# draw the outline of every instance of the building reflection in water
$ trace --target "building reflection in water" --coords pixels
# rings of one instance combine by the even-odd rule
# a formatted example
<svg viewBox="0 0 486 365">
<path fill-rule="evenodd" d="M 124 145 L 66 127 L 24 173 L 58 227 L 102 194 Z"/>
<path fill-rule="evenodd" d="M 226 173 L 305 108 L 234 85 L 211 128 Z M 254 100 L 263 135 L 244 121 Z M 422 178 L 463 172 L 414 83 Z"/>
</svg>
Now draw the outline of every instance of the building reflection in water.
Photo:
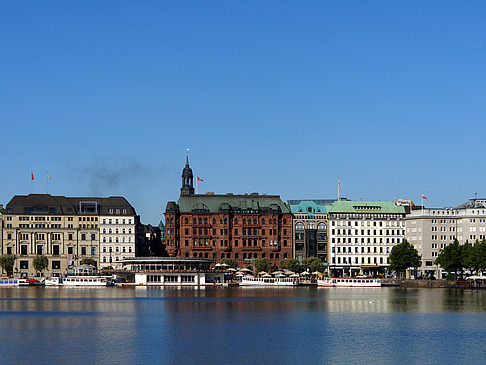
<svg viewBox="0 0 486 365">
<path fill-rule="evenodd" d="M 485 319 L 486 291 L 470 291 L 387 288 L 289 288 L 273 289 L 255 288 L 100 288 L 96 289 L 34 288 L 0 289 L 0 338 L 4 362 L 29 362 L 40 361 L 46 363 L 72 362 L 121 363 L 259 363 L 264 362 L 285 363 L 363 362 L 363 359 L 378 362 L 398 362 L 400 356 L 414 362 L 423 362 L 431 348 L 436 348 L 451 360 L 471 357 L 486 338 L 481 325 Z M 452 345 L 458 336 L 468 340 L 468 347 L 464 349 Z"/>
</svg>

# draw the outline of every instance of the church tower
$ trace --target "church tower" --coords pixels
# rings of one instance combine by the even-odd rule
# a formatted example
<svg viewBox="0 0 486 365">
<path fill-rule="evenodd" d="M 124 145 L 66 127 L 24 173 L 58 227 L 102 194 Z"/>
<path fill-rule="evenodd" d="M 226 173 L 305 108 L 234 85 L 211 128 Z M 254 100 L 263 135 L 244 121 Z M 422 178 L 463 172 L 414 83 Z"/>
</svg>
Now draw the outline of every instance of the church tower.
<svg viewBox="0 0 486 365">
<path fill-rule="evenodd" d="M 192 170 L 189 166 L 188 156 L 188 152 L 186 155 L 186 164 L 182 172 L 182 179 L 181 196 L 183 196 L 194 195 L 193 178 L 193 174 Z"/>
</svg>

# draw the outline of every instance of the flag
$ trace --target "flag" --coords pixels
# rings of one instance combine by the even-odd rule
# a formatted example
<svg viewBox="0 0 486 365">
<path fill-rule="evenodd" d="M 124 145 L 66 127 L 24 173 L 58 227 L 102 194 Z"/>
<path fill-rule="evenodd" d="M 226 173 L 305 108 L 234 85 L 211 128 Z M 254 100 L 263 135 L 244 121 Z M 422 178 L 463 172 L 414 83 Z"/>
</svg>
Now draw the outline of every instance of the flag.
<svg viewBox="0 0 486 365">
<path fill-rule="evenodd" d="M 338 185 L 340 189 L 341 191 L 342 189 L 342 188 L 339 178 L 338 179 Z"/>
<path fill-rule="evenodd" d="M 31 173 L 31 180 L 34 181 L 34 176 L 32 170 Z"/>
<path fill-rule="evenodd" d="M 197 181 L 203 181 L 205 180 L 201 179 L 198 175 L 196 178 L 197 178 Z"/>
<path fill-rule="evenodd" d="M 422 195 L 422 199 L 424 199 L 428 200 L 426 196 L 423 194 Z"/>
</svg>

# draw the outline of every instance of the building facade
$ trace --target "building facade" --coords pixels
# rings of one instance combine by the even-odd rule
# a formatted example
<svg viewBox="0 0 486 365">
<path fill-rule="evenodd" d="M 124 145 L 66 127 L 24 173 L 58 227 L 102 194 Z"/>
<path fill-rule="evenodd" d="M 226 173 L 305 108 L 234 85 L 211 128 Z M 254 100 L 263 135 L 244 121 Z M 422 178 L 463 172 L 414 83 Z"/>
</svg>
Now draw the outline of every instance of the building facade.
<svg viewBox="0 0 486 365">
<path fill-rule="evenodd" d="M 312 257 L 317 257 L 323 260 L 324 263 L 327 263 L 328 257 L 328 226 L 327 211 L 326 206 L 322 203 L 329 202 L 328 200 L 301 200 L 297 201 L 288 201 L 293 218 L 293 230 L 294 234 L 293 249 L 293 256 L 301 261 L 305 258 Z"/>
<path fill-rule="evenodd" d="M 104 202 L 100 209 L 100 268 L 111 267 L 115 269 L 121 269 L 122 267 L 120 260 L 126 258 L 133 258 L 136 254 L 136 243 L 135 234 L 137 217 L 134 209 L 125 198 L 117 197 Z"/>
<path fill-rule="evenodd" d="M 171 256 L 207 258 L 218 261 L 224 258 L 231 258 L 236 260 L 241 267 L 251 266 L 254 259 L 259 258 L 269 258 L 274 265 L 278 265 L 279 259 L 292 258 L 292 215 L 289 208 L 278 196 L 253 193 L 254 194 L 236 195 L 232 194 L 220 195 L 209 193 L 202 195 L 195 195 L 192 178 L 192 171 L 187 160 L 182 176 L 181 196 L 177 202 L 168 202 L 165 213 L 166 243 L 167 253 Z"/>
<path fill-rule="evenodd" d="M 405 210 L 403 206 L 397 206 L 393 202 L 381 201 L 344 201 L 340 200 L 327 207 L 329 219 L 329 264 L 331 272 L 340 275 L 375 274 L 383 273 L 388 266 L 388 256 L 393 246 L 403 241 L 405 234 Z"/>
<path fill-rule="evenodd" d="M 64 274 L 71 265 L 79 265 L 82 260 L 88 258 L 93 259 L 98 265 L 100 261 L 100 214 L 104 208 L 125 199 L 117 197 L 101 198 L 82 198 L 76 197 L 54 196 L 47 194 L 32 194 L 25 196 L 15 195 L 6 207 L 4 218 L 2 253 L 16 256 L 13 274 L 33 276 L 36 272 L 33 266 L 33 258 L 37 255 L 44 255 L 48 258 L 49 266 L 44 272 L 45 275 Z"/>
<path fill-rule="evenodd" d="M 435 260 L 441 250 L 456 239 L 463 245 L 466 241 L 473 243 L 478 240 L 486 239 L 486 199 L 471 199 L 471 200 L 455 208 L 425 208 L 412 210 L 405 218 L 406 228 L 406 238 L 417 250 L 422 259 L 422 265 L 419 269 L 418 275 L 442 277 L 442 270 L 439 266 L 435 264 Z"/>
</svg>

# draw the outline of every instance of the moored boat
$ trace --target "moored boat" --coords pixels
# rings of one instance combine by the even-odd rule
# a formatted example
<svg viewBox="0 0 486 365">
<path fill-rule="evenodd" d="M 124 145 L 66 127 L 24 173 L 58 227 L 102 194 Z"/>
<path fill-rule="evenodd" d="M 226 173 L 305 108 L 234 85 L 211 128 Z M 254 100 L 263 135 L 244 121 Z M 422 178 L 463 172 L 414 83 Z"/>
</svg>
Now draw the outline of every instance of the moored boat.
<svg viewBox="0 0 486 365">
<path fill-rule="evenodd" d="M 28 279 L 20 278 L 11 278 L 4 277 L 0 278 L 0 287 L 11 287 L 28 286 L 29 284 L 27 280 Z"/>
<path fill-rule="evenodd" d="M 281 277 L 267 277 L 269 278 L 264 277 L 244 276 L 239 284 L 241 286 L 258 286 L 256 287 L 265 286 L 278 286 L 282 287 L 295 286 L 299 285 L 299 278 Z"/>
<path fill-rule="evenodd" d="M 46 278 L 45 282 L 45 286 L 51 286 L 74 287 L 105 287 L 109 285 L 109 282 L 106 277 L 98 276 L 69 276 L 65 277 L 52 277 Z"/>
<path fill-rule="evenodd" d="M 318 278 L 317 283 L 319 287 L 381 287 L 381 279 L 365 278 L 342 278 L 324 277 L 322 278 Z"/>
</svg>

